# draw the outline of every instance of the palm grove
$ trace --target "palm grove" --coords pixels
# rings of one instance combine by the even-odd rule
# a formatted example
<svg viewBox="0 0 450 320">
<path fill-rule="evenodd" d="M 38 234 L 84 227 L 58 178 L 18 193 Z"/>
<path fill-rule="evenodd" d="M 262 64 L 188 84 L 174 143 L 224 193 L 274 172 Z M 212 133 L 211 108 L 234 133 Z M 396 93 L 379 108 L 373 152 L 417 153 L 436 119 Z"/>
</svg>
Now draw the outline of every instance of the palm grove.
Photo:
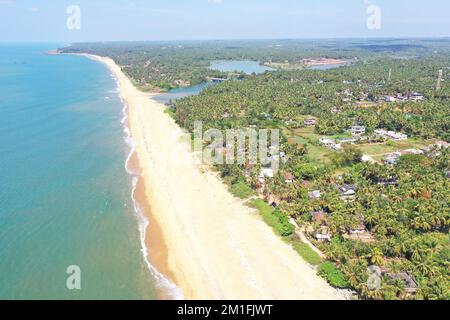
<svg viewBox="0 0 450 320">
<path fill-rule="evenodd" d="M 430 149 L 427 154 L 402 156 L 394 167 L 378 163 L 361 163 L 361 152 L 353 145 L 346 146 L 343 151 L 331 154 L 328 162 L 317 161 L 302 144 L 291 145 L 285 136 L 282 148 L 289 160 L 283 164 L 279 174 L 267 182 L 262 193 L 266 199 L 279 199 L 274 215 L 292 217 L 302 226 L 308 226 L 310 238 L 337 268 L 329 280 L 335 286 L 353 288 L 364 298 L 383 299 L 411 298 L 450 299 L 448 274 L 450 241 L 448 231 L 450 214 L 449 207 L 450 198 L 448 177 L 450 161 L 448 149 Z M 207 89 L 198 96 L 178 101 L 174 105 L 176 121 L 185 128 L 192 129 L 193 122 L 200 120 L 209 128 L 246 128 L 253 126 L 286 130 L 302 126 L 302 116 L 313 116 L 318 119 L 315 130 L 318 135 L 344 135 L 352 125 L 364 125 L 369 136 L 378 128 L 403 132 L 412 137 L 449 140 L 450 108 L 450 91 L 448 85 L 436 93 L 435 87 L 437 72 L 444 65 L 449 65 L 449 60 L 430 58 L 425 60 L 376 60 L 326 72 L 309 70 L 272 73 L 251 77 L 243 81 L 231 81 Z M 221 175 L 235 188 L 244 184 L 252 190 L 259 190 L 260 167 L 234 166 L 220 166 Z M 376 103 L 384 95 L 401 93 L 406 94 L 421 92 L 428 98 L 424 102 Z M 375 289 L 369 289 L 367 268 L 372 265 L 380 266 L 382 285 Z M 356 194 L 352 201 L 343 200 L 339 188 L 342 184 L 355 186 Z M 347 237 L 350 230 L 357 230 L 361 224 L 370 237 L 369 242 Z M 408 282 L 397 275 L 406 275 L 418 283 L 413 295 L 407 295 Z M 313 236 L 325 226 L 331 241 L 319 242 Z M 356 101 L 365 99 L 370 102 L 367 107 L 355 106 Z M 294 183 L 286 183 L 285 173 L 291 173 L 295 178 Z M 286 227 L 283 236 L 291 237 L 294 229 Z M 310 198 L 311 191 L 320 191 L 320 198 Z M 326 219 L 314 219 L 314 214 L 320 212 Z M 345 92 L 352 92 L 344 103 Z"/>
<path fill-rule="evenodd" d="M 349 61 L 346 67 L 324 71 L 296 67 L 258 75 L 231 75 L 234 79 L 205 89 L 199 95 L 175 101 L 169 110 L 179 125 L 192 132 L 195 121 L 203 121 L 204 130 L 211 128 L 228 129 L 265 128 L 282 130 L 282 158 L 280 171 L 273 177 L 261 176 L 261 165 L 218 165 L 217 169 L 237 197 L 258 199 L 251 201 L 266 221 L 310 263 L 317 266 L 318 273 L 336 287 L 353 289 L 361 298 L 378 299 L 450 299 L 449 270 L 450 240 L 449 233 L 450 214 L 449 205 L 450 158 L 448 149 L 450 117 L 450 87 L 447 82 L 450 69 L 450 44 L 448 40 L 427 40 L 413 41 L 400 39 L 364 41 L 278 41 L 183 43 L 86 44 L 69 47 L 65 52 L 85 52 L 112 56 L 141 89 L 152 90 L 156 87 L 165 89 L 204 81 L 210 76 L 231 76 L 207 68 L 211 61 L 219 59 L 254 59 L 265 63 L 282 62 L 293 67 L 307 57 L 332 57 Z M 394 164 L 384 164 L 381 154 L 411 147 L 422 148 L 420 153 L 402 153 Z M 321 250 L 326 258 L 322 259 L 304 243 L 299 240 L 291 221 L 296 223 L 312 243 Z M 400 132 L 409 136 L 406 142 L 388 141 L 375 133 L 377 129 Z M 319 142 L 320 137 L 347 140 L 339 150 L 331 150 Z M 370 266 L 375 266 L 382 283 L 374 288 L 370 284 Z M 364 135 L 355 139 L 348 131 L 353 126 L 364 127 Z M 373 149 L 374 161 L 363 161 L 363 155 Z M 436 82 L 441 71 L 441 88 L 436 91 Z M 411 99 L 418 93 L 425 98 L 418 101 Z"/>
</svg>

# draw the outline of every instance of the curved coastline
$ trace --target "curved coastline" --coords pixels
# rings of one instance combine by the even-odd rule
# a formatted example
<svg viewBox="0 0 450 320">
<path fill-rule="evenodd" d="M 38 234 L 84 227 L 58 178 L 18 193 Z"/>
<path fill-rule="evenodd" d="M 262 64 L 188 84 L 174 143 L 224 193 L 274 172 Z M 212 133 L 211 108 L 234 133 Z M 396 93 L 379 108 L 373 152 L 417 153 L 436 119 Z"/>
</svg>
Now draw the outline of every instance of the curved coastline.
<svg viewBox="0 0 450 320">
<path fill-rule="evenodd" d="M 119 85 L 121 98 L 126 106 L 124 121 L 128 123 L 129 137 L 133 142 L 126 169 L 133 174 L 134 187 L 133 196 L 140 221 L 143 253 L 153 274 L 159 279 L 165 292 L 172 292 L 162 298 L 211 299 L 341 299 L 337 291 L 316 275 L 314 270 L 287 244 L 277 237 L 254 211 L 232 196 L 216 174 L 207 170 L 203 172 L 192 160 L 192 155 L 185 140 L 186 135 L 164 111 L 165 106 L 151 99 L 152 95 L 139 92 L 112 59 L 90 55 L 82 55 L 105 64 L 115 76 Z"/>
</svg>

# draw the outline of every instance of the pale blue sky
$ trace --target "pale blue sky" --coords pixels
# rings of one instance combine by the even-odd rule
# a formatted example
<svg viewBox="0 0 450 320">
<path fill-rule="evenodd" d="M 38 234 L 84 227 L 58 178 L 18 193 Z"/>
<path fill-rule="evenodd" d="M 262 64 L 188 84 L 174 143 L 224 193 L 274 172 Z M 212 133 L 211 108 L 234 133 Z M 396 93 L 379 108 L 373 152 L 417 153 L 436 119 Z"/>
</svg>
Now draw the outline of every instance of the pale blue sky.
<svg viewBox="0 0 450 320">
<path fill-rule="evenodd" d="M 131 40 L 175 40 L 198 39 L 299 38 L 370 37 L 407 37 L 450 36 L 450 0 L 259 0 L 68 0 L 0 0 L 0 41 L 36 41 L 57 42 Z M 366 10 L 369 3 L 378 5 L 381 9 L 381 30 L 369 30 L 366 25 L 367 16 Z M 67 15 L 66 8 L 70 5 L 78 5 L 81 9 L 81 30 L 68 30 L 66 26 Z"/>
</svg>

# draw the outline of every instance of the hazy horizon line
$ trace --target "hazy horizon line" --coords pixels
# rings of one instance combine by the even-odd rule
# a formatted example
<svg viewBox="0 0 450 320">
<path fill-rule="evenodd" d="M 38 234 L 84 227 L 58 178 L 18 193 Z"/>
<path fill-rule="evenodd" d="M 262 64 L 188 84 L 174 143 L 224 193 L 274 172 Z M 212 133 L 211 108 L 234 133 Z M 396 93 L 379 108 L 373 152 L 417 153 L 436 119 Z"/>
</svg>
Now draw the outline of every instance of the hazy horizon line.
<svg viewBox="0 0 450 320">
<path fill-rule="evenodd" d="M 122 43 L 145 42 L 192 42 L 207 41 L 211 42 L 228 41 L 237 41 L 235 42 L 244 41 L 287 41 L 310 40 L 383 40 L 413 40 L 436 39 L 446 39 L 450 40 L 450 35 L 441 36 L 377 36 L 355 37 L 348 37 L 344 36 L 340 37 L 319 37 L 285 38 L 206 38 L 179 39 L 151 40 L 150 39 L 144 40 L 88 40 L 73 41 L 61 40 L 0 40 L 0 43 L 37 43 L 46 44 L 67 43 L 71 44 L 84 43 Z"/>
</svg>

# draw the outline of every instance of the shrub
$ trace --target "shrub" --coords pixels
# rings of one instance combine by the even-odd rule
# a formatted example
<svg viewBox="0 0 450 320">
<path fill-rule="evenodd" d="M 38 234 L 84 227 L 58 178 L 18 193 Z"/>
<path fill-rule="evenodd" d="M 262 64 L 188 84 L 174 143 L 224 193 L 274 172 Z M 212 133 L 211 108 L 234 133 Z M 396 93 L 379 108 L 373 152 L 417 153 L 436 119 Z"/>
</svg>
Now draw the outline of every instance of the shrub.
<svg viewBox="0 0 450 320">
<path fill-rule="evenodd" d="M 395 147 L 396 145 L 396 143 L 394 141 L 390 140 L 386 142 L 386 145 L 390 147 Z"/>
<path fill-rule="evenodd" d="M 296 241 L 292 243 L 292 244 L 294 248 L 303 259 L 307 262 L 312 265 L 319 265 L 322 261 L 320 256 L 305 243 L 298 241 Z"/>
<path fill-rule="evenodd" d="M 288 218 L 287 215 L 277 208 L 273 213 L 273 215 L 277 218 L 279 225 L 279 232 L 281 236 L 286 237 L 291 235 L 294 233 L 295 227 L 290 223 Z"/>
<path fill-rule="evenodd" d="M 169 107 L 165 109 L 164 113 L 168 114 L 171 118 L 175 119 L 176 112 L 175 111 L 175 110 Z"/>
<path fill-rule="evenodd" d="M 294 231 L 294 225 L 290 224 L 287 216 L 282 212 L 278 209 L 275 209 L 269 205 L 261 199 L 257 199 L 253 202 L 253 206 L 258 209 L 263 219 L 267 224 L 273 228 L 276 233 L 284 237 L 292 235 Z"/>
<path fill-rule="evenodd" d="M 249 197 L 254 194 L 254 192 L 252 188 L 245 182 L 244 181 L 240 181 L 232 185 L 231 190 L 232 194 L 237 197 L 241 199 L 245 199 Z"/>
<path fill-rule="evenodd" d="M 337 288 L 346 288 L 348 287 L 348 283 L 346 279 L 344 274 L 332 263 L 330 262 L 324 262 L 319 268 L 318 275 L 322 277 L 327 280 L 329 284 Z"/>
</svg>

